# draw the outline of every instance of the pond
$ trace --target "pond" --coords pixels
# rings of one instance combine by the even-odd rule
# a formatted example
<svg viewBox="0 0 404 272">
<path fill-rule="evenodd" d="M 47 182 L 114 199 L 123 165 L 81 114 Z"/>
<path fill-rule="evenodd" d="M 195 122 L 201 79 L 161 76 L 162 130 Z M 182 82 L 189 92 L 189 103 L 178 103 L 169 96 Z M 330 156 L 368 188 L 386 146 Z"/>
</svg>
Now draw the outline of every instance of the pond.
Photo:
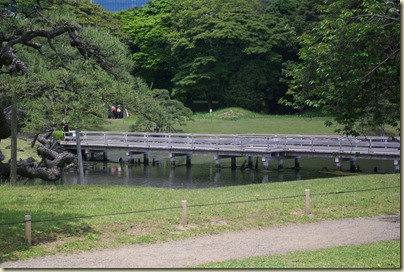
<svg viewBox="0 0 404 272">
<path fill-rule="evenodd" d="M 185 158 L 180 157 L 176 159 L 176 167 L 171 167 L 169 158 L 164 154 L 149 154 L 150 161 L 155 160 L 156 164 L 152 165 L 151 163 L 147 166 L 139 164 L 118 163 L 120 157 L 126 158 L 125 153 L 113 152 L 108 154 L 110 162 L 95 162 L 88 164 L 85 168 L 84 184 L 99 184 L 156 187 L 161 188 L 184 189 L 193 189 L 218 187 L 265 183 L 272 182 L 284 182 L 310 179 L 336 177 L 336 166 L 332 158 L 314 158 L 302 157 L 300 162 L 301 170 L 293 170 L 294 160 L 285 160 L 283 169 L 278 171 L 276 161 L 270 161 L 270 171 L 263 171 L 260 157 L 258 160 L 258 170 L 254 170 L 246 169 L 242 172 L 240 166 L 246 158 L 237 158 L 237 165 L 239 168 L 234 170 L 230 168 L 230 159 L 223 159 L 221 163 L 222 167 L 217 170 L 213 156 L 192 156 L 192 167 L 187 167 Z M 363 173 L 373 173 L 376 166 L 378 173 L 394 173 L 395 169 L 392 161 L 370 160 L 364 160 L 358 159 L 357 163 Z M 63 179 L 63 184 L 80 184 L 79 174 L 75 173 L 65 173 Z M 350 166 L 349 161 L 342 164 L 344 171 L 348 170 Z M 255 165 L 257 157 L 253 159 Z"/>
</svg>

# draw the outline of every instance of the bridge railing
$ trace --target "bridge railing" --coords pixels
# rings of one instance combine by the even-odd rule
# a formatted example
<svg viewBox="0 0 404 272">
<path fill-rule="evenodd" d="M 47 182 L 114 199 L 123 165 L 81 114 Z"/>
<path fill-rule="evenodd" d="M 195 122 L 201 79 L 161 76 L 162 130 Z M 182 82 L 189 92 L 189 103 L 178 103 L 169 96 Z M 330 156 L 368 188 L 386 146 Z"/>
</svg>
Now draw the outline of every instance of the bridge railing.
<svg viewBox="0 0 404 272">
<path fill-rule="evenodd" d="M 157 133 L 135 132 L 106 132 L 82 131 L 80 135 L 82 145 L 121 145 L 126 147 L 130 146 L 161 147 L 167 147 L 180 146 L 193 148 L 203 147 L 206 149 L 219 149 L 221 148 L 241 150 L 239 149 L 276 148 L 311 151 L 327 151 L 340 152 L 349 149 L 353 152 L 357 151 L 376 152 L 388 152 L 395 153 L 400 152 L 400 137 L 393 138 L 389 137 L 353 137 L 339 136 L 317 135 L 297 135 L 275 134 L 263 135 L 265 134 L 199 134 L 177 133 Z M 70 132 L 65 134 L 65 142 L 75 140 L 75 134 Z"/>
</svg>

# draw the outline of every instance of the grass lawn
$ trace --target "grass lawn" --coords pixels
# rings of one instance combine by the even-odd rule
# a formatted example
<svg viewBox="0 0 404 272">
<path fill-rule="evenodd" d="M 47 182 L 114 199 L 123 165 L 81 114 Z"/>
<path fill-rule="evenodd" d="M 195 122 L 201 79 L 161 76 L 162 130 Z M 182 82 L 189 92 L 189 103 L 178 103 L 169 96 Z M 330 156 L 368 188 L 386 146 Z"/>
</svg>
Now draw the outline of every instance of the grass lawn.
<svg viewBox="0 0 404 272">
<path fill-rule="evenodd" d="M 191 133 L 246 134 L 250 133 L 263 134 L 292 134 L 331 135 L 335 134 L 333 127 L 325 127 L 324 123 L 327 118 L 321 117 L 310 117 L 295 115 L 267 115 L 259 114 L 238 108 L 229 108 L 209 113 L 195 113 L 192 121 L 187 122 L 185 126 L 176 125 L 175 128 L 178 132 Z M 136 116 L 122 119 L 107 119 L 104 125 L 96 127 L 88 128 L 89 130 L 110 131 L 129 131 L 129 126 L 135 122 Z M 238 117 L 234 121 L 233 117 Z"/>
<path fill-rule="evenodd" d="M 324 123 L 327 119 L 324 117 L 310 117 L 295 115 L 268 115 L 258 114 L 237 108 L 229 108 L 226 109 L 204 114 L 196 114 L 194 117 L 194 121 L 187 122 L 186 126 L 176 126 L 177 130 L 187 133 L 199 133 L 248 134 L 252 133 L 261 134 L 299 134 L 322 135 L 335 135 L 334 127 L 325 127 Z M 232 119 L 237 116 L 236 120 Z"/>
<path fill-rule="evenodd" d="M 20 158 L 25 159 L 29 157 L 33 157 L 38 163 L 40 160 L 40 158 L 37 153 L 36 148 L 38 147 L 38 143 L 37 142 L 33 148 L 31 148 L 31 142 L 29 141 L 22 140 L 18 140 L 17 154 L 17 158 Z M 4 162 L 8 162 L 10 158 L 11 152 L 10 148 L 11 144 L 11 140 L 12 139 L 8 138 L 0 141 L 0 150 L 5 157 Z"/>
<path fill-rule="evenodd" d="M 392 268 L 396 269 L 401 268 L 400 253 L 400 240 L 393 240 L 366 244 L 355 246 L 342 246 L 333 248 L 310 251 L 301 251 L 292 253 L 275 255 L 271 256 L 254 257 L 241 260 L 231 260 L 215 263 L 210 263 L 193 267 L 194 268 L 263 268 L 269 269 L 272 268 L 284 269 L 309 268 L 336 268 L 340 269 L 349 268 L 351 269 L 376 268 L 382 269 L 387 268 Z"/>
<path fill-rule="evenodd" d="M 296 134 L 319 135 L 335 135 L 335 130 L 338 126 L 328 127 L 325 126 L 325 121 L 330 118 L 316 116 L 304 115 L 270 115 L 254 113 L 250 111 L 239 108 L 227 108 L 209 113 L 195 113 L 193 117 L 193 121 L 186 122 L 186 125 L 182 126 L 176 125 L 175 128 L 178 132 L 189 133 L 227 134 Z M 129 131 L 129 126 L 135 122 L 136 117 L 130 116 L 129 118 L 119 119 L 108 119 L 103 126 L 85 128 L 88 130 L 107 131 Z M 390 127 L 386 127 L 386 135 L 397 135 L 397 131 Z M 369 136 L 374 135 L 378 135 L 373 132 L 368 132 Z"/>
<path fill-rule="evenodd" d="M 43 186 L 18 186 L 4 185 L 0 187 L 0 251 L 1 261 L 53 254 L 59 252 L 70 252 L 119 246 L 126 244 L 138 244 L 181 239 L 188 237 L 261 227 L 279 226 L 288 223 L 305 223 L 328 219 L 349 218 L 400 213 L 400 188 L 365 191 L 344 194 L 314 195 L 323 193 L 400 186 L 400 174 L 389 175 L 367 175 L 287 182 L 193 190 L 183 189 L 178 190 L 128 186 L 105 186 L 91 185 L 57 186 L 53 185 Z M 10 222 L 22 222 L 26 214 L 32 215 L 33 246 L 29 249 L 24 242 L 24 227 L 22 223 L 3 225 Z M 312 191 L 311 206 L 311 217 L 304 213 L 304 191 L 307 187 Z M 184 199 L 188 201 L 188 217 L 189 223 L 185 228 L 180 225 L 181 215 L 181 203 Z M 95 215 L 105 215 L 132 212 L 127 214 L 91 217 Z M 243 202 L 224 205 L 221 202 Z M 285 196 L 298 196 L 290 198 L 274 199 Z M 74 217 L 89 217 L 85 218 L 67 219 Z M 56 219 L 68 220 L 52 221 Z"/>
</svg>

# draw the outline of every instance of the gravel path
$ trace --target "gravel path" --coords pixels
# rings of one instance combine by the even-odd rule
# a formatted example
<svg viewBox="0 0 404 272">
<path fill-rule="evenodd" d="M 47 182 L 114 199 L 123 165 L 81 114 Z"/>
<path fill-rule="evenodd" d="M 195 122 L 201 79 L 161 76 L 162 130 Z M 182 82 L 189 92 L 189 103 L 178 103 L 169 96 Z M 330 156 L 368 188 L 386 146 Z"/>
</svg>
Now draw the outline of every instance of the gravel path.
<svg viewBox="0 0 404 272">
<path fill-rule="evenodd" d="M 316 223 L 302 224 L 296 224 L 280 227 L 229 233 L 207 236 L 151 245 L 135 245 L 112 249 L 66 255 L 62 254 L 14 262 L 8 262 L 0 264 L 0 268 L 178 268 L 205 263 L 254 256 L 270 255 L 300 250 L 309 250 L 348 245 L 353 245 L 400 238 L 400 215 L 394 215 L 365 218 L 321 221 Z"/>
</svg>

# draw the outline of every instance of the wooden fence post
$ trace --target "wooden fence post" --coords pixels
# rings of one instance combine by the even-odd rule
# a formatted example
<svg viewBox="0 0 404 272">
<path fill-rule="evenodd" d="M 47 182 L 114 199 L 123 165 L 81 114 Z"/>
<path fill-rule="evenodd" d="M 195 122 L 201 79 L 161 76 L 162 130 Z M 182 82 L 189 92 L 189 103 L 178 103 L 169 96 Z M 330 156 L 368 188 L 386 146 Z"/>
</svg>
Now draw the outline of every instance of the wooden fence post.
<svg viewBox="0 0 404 272">
<path fill-rule="evenodd" d="M 309 189 L 305 189 L 305 212 L 306 214 L 310 214 L 310 191 Z"/>
<path fill-rule="evenodd" d="M 31 244 L 32 239 L 31 232 L 31 215 L 25 215 L 25 221 L 24 219 L 25 225 L 25 236 L 27 243 L 28 246 L 30 247 L 32 243 Z"/>
<path fill-rule="evenodd" d="M 183 226 L 187 225 L 187 200 L 182 200 L 182 219 L 181 221 Z"/>
</svg>

